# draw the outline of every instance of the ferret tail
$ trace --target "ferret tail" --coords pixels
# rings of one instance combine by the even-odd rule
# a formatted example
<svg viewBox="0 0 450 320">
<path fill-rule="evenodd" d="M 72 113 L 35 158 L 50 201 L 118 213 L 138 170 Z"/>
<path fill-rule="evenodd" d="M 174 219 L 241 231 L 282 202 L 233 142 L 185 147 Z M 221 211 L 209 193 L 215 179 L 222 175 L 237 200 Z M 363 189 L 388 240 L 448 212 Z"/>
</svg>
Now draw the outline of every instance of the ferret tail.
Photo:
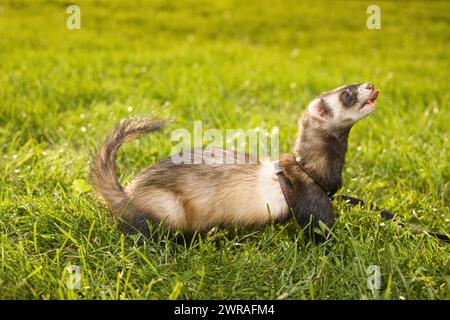
<svg viewBox="0 0 450 320">
<path fill-rule="evenodd" d="M 121 145 L 129 140 L 163 128 L 169 121 L 167 120 L 144 118 L 130 118 L 121 122 L 108 136 L 104 144 L 97 153 L 93 162 L 91 173 L 91 181 L 96 192 L 105 200 L 113 215 L 119 217 L 126 213 L 126 208 L 129 201 L 128 197 L 118 180 L 116 173 L 116 160 L 118 151 Z"/>
</svg>

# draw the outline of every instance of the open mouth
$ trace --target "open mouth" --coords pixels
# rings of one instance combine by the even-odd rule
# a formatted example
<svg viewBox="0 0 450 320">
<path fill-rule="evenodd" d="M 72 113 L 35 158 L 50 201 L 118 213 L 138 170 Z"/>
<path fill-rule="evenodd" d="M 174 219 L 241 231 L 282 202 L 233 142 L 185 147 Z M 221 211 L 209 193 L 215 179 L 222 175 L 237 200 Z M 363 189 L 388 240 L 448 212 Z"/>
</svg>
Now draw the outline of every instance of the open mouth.
<svg viewBox="0 0 450 320">
<path fill-rule="evenodd" d="M 359 111 L 367 111 L 373 109 L 375 106 L 375 101 L 377 98 L 379 94 L 379 90 L 373 90 L 373 91 L 364 104 L 362 104 L 361 109 L 360 107 Z"/>
</svg>

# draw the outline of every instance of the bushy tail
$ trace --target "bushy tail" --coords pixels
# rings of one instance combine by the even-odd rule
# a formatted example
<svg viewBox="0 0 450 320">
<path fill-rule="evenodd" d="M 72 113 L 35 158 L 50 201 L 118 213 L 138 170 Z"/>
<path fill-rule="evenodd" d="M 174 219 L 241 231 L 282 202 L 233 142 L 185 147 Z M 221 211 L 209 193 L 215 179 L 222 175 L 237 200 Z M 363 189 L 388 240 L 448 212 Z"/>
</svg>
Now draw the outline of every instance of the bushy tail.
<svg viewBox="0 0 450 320">
<path fill-rule="evenodd" d="M 160 129 L 164 127 L 168 120 L 145 118 L 131 118 L 123 121 L 110 133 L 105 142 L 98 152 L 93 164 L 91 174 L 91 181 L 96 191 L 106 202 L 115 216 L 120 215 L 128 201 L 127 196 L 119 182 L 116 173 L 116 159 L 118 150 L 122 144 L 129 140 Z"/>
</svg>

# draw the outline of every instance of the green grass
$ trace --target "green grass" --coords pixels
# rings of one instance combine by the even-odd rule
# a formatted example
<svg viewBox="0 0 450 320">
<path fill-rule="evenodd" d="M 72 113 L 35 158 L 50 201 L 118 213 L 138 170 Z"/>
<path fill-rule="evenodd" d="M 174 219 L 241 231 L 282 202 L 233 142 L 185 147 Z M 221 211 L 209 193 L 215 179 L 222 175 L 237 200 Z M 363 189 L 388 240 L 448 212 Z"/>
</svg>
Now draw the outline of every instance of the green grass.
<svg viewBox="0 0 450 320">
<path fill-rule="evenodd" d="M 354 194 L 396 212 L 399 218 L 442 232 L 450 232 L 449 103 L 450 2 L 380 2 L 382 30 L 366 29 L 366 7 L 373 2 L 307 2 L 291 1 L 276 5 L 268 1 L 141 1 L 135 4 L 110 1 L 77 1 L 81 8 L 82 30 L 69 30 L 65 27 L 66 1 L 15 1 L 0 1 L 0 299 L 153 299 L 182 298 L 192 299 L 223 298 L 272 299 L 450 299 L 450 248 L 437 240 L 396 228 L 396 222 L 385 222 L 374 213 L 336 203 L 337 222 L 333 240 L 319 245 L 308 243 L 294 223 L 270 226 L 259 232 L 231 236 L 225 231 L 216 231 L 189 244 L 146 242 L 140 245 L 134 237 L 122 235 L 102 204 L 93 194 L 88 179 L 90 156 L 116 122 L 131 115 L 150 114 L 176 117 L 177 123 L 165 131 L 126 145 L 119 156 L 120 181 L 127 183 L 140 169 L 169 154 L 171 148 L 170 131 L 176 128 L 192 128 L 194 119 L 203 121 L 203 128 L 271 128 L 279 125 L 281 152 L 289 151 L 296 132 L 296 119 L 308 101 L 321 92 L 347 83 L 373 81 L 382 91 L 375 114 L 355 126 L 351 133 L 342 193 Z M 79 290 L 67 289 L 65 266 L 81 265 L 83 282 Z M 382 285 L 378 294 L 366 289 L 368 265 L 380 266 Z"/>
</svg>

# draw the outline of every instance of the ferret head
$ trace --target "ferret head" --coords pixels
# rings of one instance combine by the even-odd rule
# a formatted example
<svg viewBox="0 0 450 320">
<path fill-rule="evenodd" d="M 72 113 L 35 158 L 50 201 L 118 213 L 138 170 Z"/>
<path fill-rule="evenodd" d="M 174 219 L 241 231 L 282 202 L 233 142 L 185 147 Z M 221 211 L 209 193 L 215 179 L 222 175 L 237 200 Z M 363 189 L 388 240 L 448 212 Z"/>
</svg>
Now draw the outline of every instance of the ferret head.
<svg viewBox="0 0 450 320">
<path fill-rule="evenodd" d="M 373 84 L 369 83 L 363 83 L 361 84 L 356 84 L 343 86 L 331 91 L 322 94 L 311 102 L 307 108 L 311 116 L 319 120 L 325 126 L 329 128 L 349 128 L 357 121 L 367 116 L 375 110 L 375 101 L 378 96 L 379 91 L 375 89 Z"/>
</svg>

